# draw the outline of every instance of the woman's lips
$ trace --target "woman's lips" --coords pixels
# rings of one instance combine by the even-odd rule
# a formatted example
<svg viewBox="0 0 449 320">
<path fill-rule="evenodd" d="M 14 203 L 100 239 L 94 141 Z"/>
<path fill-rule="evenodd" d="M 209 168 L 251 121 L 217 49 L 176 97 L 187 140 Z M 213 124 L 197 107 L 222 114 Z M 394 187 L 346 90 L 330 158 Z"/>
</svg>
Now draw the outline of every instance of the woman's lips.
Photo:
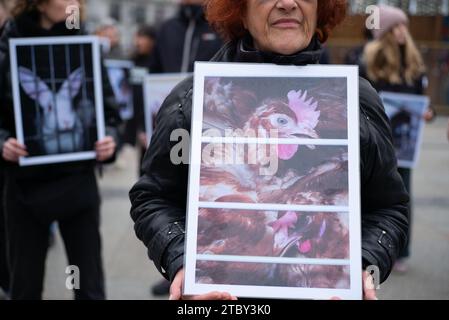
<svg viewBox="0 0 449 320">
<path fill-rule="evenodd" d="M 298 27 L 300 24 L 298 20 L 292 19 L 279 19 L 273 23 L 273 26 L 279 28 L 298 28 Z"/>
</svg>

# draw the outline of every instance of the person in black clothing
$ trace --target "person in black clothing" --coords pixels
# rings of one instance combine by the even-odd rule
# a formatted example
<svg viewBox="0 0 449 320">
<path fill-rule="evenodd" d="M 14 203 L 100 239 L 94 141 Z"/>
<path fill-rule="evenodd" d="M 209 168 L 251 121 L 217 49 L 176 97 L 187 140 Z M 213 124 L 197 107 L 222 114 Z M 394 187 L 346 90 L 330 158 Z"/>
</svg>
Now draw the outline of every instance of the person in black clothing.
<svg viewBox="0 0 449 320">
<path fill-rule="evenodd" d="M 166 73 L 193 72 L 195 61 L 209 61 L 221 47 L 222 41 L 219 36 L 209 25 L 204 16 L 203 6 L 205 0 L 181 0 L 181 4 L 179 14 L 175 17 L 167 21 L 161 26 L 157 36 L 153 62 L 150 67 L 150 73 Z M 158 295 L 168 294 L 169 284 L 166 280 L 156 284 L 152 289 L 153 294 Z"/>
<path fill-rule="evenodd" d="M 9 287 L 9 273 L 7 264 L 6 253 L 6 237 L 4 217 L 3 210 L 3 185 L 4 181 L 3 174 L 3 166 L 0 161 L 0 300 L 2 300 L 2 295 L 1 291 L 7 292 Z M 10 15 L 10 10 L 13 4 L 13 1 L 3 0 L 0 3 L 0 36 L 3 32 L 3 28 Z"/>
<path fill-rule="evenodd" d="M 141 25 L 137 31 L 134 39 L 135 51 L 132 57 L 132 59 L 136 65 L 148 68 L 151 66 L 153 58 L 153 53 L 156 42 L 156 29 L 149 25 Z"/>
<path fill-rule="evenodd" d="M 171 149 L 179 142 L 169 140 L 173 130 L 180 128 L 190 131 L 193 88 L 193 80 L 191 76 L 179 84 L 164 102 L 157 117 L 157 125 L 150 146 L 144 160 L 144 174 L 130 191 L 131 211 L 137 237 L 147 246 L 149 255 L 162 275 L 171 281 L 170 299 L 192 298 L 182 296 L 182 292 L 186 210 L 188 175 L 189 164 L 175 165 L 170 158 Z M 238 8 L 232 0 L 208 0 L 207 5 L 207 15 L 210 22 L 230 40 L 211 61 L 224 62 L 280 63 L 290 65 L 317 64 L 321 53 L 321 43 L 326 41 L 330 30 L 343 20 L 347 2 L 338 0 L 284 1 L 266 1 L 250 0 L 241 2 Z M 398 171 L 389 123 L 379 96 L 367 81 L 360 78 L 359 96 L 361 116 L 360 121 L 361 168 L 362 264 L 364 269 L 371 265 L 379 266 L 380 282 L 385 281 L 389 275 L 397 256 L 407 240 L 408 195 Z M 193 298 L 199 299 L 234 299 L 227 293 L 216 292 Z M 376 291 L 364 286 L 364 299 L 375 299 Z M 370 276 L 364 271 L 364 280 Z"/>
<path fill-rule="evenodd" d="M 389 6 L 383 5 L 379 7 L 380 9 L 380 29 L 373 30 L 374 40 L 367 44 L 364 50 L 362 64 L 360 69 L 363 77 L 370 81 L 374 88 L 378 91 L 394 92 L 421 95 L 425 94 L 428 82 L 425 72 L 425 66 L 421 55 L 408 30 L 408 19 L 405 13 L 401 9 Z M 410 250 L 411 236 L 409 227 L 408 241 L 400 255 L 395 267 L 396 271 L 403 272 L 407 271 L 406 261 L 410 255 Z M 408 192 L 412 195 L 411 188 L 411 178 L 412 170 L 408 168 L 399 168 L 399 172 L 404 182 Z M 430 107 L 423 117 L 428 121 L 432 120 L 435 116 L 435 111 Z M 409 225 L 411 225 L 412 217 L 411 203 L 410 201 L 408 213 Z"/>
<path fill-rule="evenodd" d="M 83 35 L 82 30 L 68 29 L 65 25 L 67 0 L 19 0 L 13 14 L 14 18 L 8 22 L 0 40 L 0 149 L 5 170 L 5 209 L 8 255 L 11 274 L 10 294 L 12 299 L 41 299 L 48 241 L 49 224 L 53 221 L 58 221 L 59 227 L 65 246 L 69 264 L 77 266 L 80 272 L 80 289 L 75 291 L 75 299 L 105 299 L 105 292 L 103 270 L 101 255 L 101 241 L 99 229 L 100 219 L 100 198 L 95 173 L 96 161 L 84 161 L 25 167 L 18 166 L 18 157 L 27 155 L 27 148 L 16 140 L 10 73 L 9 39 L 22 37 L 65 36 Z M 103 88 L 106 137 L 94 145 L 98 163 L 114 160 L 117 137 L 116 128 L 120 120 L 113 93 L 103 67 Z M 36 56 L 37 63 L 46 57 Z M 69 4 L 81 5 L 76 0 Z"/>
<path fill-rule="evenodd" d="M 156 31 L 152 26 L 146 25 L 141 25 L 137 31 L 134 38 L 134 44 L 135 50 L 131 58 L 134 63 L 136 69 L 133 70 L 137 73 L 138 68 L 139 70 L 139 74 L 133 74 L 132 78 L 140 78 L 134 80 L 138 82 L 133 85 L 133 92 L 134 114 L 133 118 L 128 121 L 126 125 L 124 142 L 134 146 L 137 145 L 140 152 L 139 167 L 140 168 L 142 159 L 148 145 L 145 130 L 144 111 L 143 86 L 141 82 L 143 81 L 142 72 L 148 73 L 152 62 L 156 36 Z"/>
<path fill-rule="evenodd" d="M 347 52 L 344 58 L 344 64 L 351 65 L 361 65 L 362 63 L 363 58 L 363 54 L 366 43 L 372 40 L 373 36 L 371 30 L 370 30 L 365 27 L 363 31 L 363 32 L 365 43 L 352 49 Z"/>
<path fill-rule="evenodd" d="M 154 56 L 154 60 L 150 68 L 150 73 L 167 73 L 192 72 L 195 61 L 209 61 L 213 56 L 221 47 L 222 41 L 218 35 L 210 27 L 204 16 L 204 12 L 202 6 L 205 0 L 182 0 L 179 14 L 175 17 L 167 21 L 161 26 L 157 36 Z"/>
</svg>

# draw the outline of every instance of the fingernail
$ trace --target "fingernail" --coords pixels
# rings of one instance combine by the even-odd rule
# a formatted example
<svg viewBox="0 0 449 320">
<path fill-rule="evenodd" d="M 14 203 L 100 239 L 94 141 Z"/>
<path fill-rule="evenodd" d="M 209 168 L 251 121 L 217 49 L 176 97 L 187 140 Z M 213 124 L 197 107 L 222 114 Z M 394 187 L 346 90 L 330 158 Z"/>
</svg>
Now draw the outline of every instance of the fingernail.
<svg viewBox="0 0 449 320">
<path fill-rule="evenodd" d="M 173 294 L 172 296 L 170 293 L 168 301 L 169 300 L 175 300 L 173 298 Z"/>
</svg>

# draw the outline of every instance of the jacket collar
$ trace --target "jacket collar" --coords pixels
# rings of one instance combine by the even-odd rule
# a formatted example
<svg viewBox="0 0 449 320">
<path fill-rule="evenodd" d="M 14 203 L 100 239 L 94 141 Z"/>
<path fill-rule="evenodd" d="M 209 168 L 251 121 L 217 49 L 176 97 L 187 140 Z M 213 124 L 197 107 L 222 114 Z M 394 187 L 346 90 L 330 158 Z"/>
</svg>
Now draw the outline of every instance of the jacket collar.
<svg viewBox="0 0 449 320">
<path fill-rule="evenodd" d="M 297 65 L 318 64 L 322 51 L 322 45 L 316 36 L 313 37 L 308 47 L 301 51 L 293 55 L 286 56 L 280 55 L 274 53 L 259 51 L 254 48 L 251 36 L 248 34 L 243 38 L 235 42 L 229 42 L 220 50 L 211 61 L 230 62 L 265 63 L 271 63 L 283 65 Z"/>
</svg>

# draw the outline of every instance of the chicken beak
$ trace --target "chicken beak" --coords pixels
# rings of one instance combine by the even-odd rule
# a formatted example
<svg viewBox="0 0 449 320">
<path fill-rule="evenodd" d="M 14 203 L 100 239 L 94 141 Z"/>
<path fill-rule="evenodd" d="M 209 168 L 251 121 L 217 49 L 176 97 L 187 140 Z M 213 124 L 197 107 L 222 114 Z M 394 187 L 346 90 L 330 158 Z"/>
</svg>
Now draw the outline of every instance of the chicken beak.
<svg viewBox="0 0 449 320">
<path fill-rule="evenodd" d="M 313 129 L 309 127 L 303 127 L 301 128 L 295 128 L 296 130 L 292 132 L 292 135 L 298 137 L 303 137 L 315 139 L 319 139 L 320 138 L 316 131 Z"/>
</svg>

